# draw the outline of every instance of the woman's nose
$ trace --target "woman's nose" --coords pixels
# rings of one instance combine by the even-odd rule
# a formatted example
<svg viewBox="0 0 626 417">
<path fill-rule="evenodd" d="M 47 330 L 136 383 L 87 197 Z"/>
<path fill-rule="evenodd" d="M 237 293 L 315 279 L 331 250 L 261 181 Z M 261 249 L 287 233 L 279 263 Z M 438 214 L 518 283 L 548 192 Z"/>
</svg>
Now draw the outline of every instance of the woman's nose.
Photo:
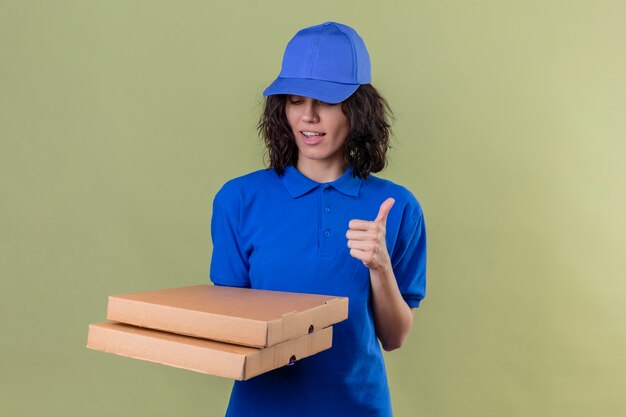
<svg viewBox="0 0 626 417">
<path fill-rule="evenodd" d="M 303 116 L 303 120 L 307 122 L 314 122 L 318 120 L 317 107 L 317 106 L 314 100 L 307 100 L 307 101 L 304 108 Z"/>
</svg>

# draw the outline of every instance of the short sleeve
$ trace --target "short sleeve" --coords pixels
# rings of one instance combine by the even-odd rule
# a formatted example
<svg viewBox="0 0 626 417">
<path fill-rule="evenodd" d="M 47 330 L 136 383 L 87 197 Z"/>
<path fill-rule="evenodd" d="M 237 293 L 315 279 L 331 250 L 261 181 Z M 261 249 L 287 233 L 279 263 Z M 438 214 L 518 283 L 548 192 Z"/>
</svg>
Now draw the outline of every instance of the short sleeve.
<svg viewBox="0 0 626 417">
<path fill-rule="evenodd" d="M 211 234 L 213 249 L 210 270 L 211 281 L 217 286 L 250 287 L 249 272 L 249 263 L 239 234 L 241 206 L 239 198 L 232 190 L 223 187 L 215 196 L 213 203 L 213 209 L 211 221 Z"/>
<path fill-rule="evenodd" d="M 416 199 L 411 195 L 412 199 L 408 202 L 403 213 L 397 240 L 392 256 L 392 265 L 401 295 L 411 308 L 419 307 L 421 300 L 425 297 L 426 283 L 426 262 L 427 258 L 426 231 L 422 209 Z"/>
</svg>

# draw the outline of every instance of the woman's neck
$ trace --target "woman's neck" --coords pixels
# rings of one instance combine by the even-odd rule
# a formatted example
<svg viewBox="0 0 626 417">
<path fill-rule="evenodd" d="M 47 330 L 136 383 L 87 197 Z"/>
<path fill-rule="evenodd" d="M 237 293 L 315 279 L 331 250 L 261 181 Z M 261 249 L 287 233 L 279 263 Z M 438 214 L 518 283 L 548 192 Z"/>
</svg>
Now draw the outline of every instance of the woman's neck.
<svg viewBox="0 0 626 417">
<path fill-rule="evenodd" d="M 325 183 L 334 181 L 343 175 L 343 173 L 347 170 L 347 166 L 341 161 L 317 161 L 300 158 L 297 163 L 296 167 L 300 173 L 313 180 L 319 183 Z"/>
</svg>

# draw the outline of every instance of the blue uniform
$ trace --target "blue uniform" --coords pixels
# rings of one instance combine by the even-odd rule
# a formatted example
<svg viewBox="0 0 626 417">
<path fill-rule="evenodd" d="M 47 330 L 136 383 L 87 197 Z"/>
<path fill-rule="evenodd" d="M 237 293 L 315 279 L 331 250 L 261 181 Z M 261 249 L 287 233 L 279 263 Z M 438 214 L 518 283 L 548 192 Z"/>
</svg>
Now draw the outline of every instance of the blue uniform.
<svg viewBox="0 0 626 417">
<path fill-rule="evenodd" d="M 213 249 L 210 276 L 215 285 L 249 287 L 259 289 L 344 296 L 349 297 L 349 319 L 333 326 L 333 348 L 297 362 L 292 366 L 280 368 L 245 381 L 235 381 L 227 412 L 228 417 L 251 416 L 330 416 L 387 417 L 392 415 L 389 392 L 382 352 L 376 337 L 371 302 L 369 270 L 360 261 L 350 255 L 346 235 L 350 219 L 374 220 L 383 201 L 390 197 L 396 199 L 386 222 L 386 243 L 401 294 L 409 306 L 417 308 L 425 294 L 426 262 L 426 234 L 421 206 L 411 192 L 396 183 L 370 175 L 366 180 L 354 177 L 350 168 L 337 180 L 327 183 L 318 183 L 304 176 L 293 166 L 288 166 L 282 177 L 272 169 L 260 170 L 229 181 L 220 189 L 214 200 L 211 226 Z"/>
</svg>

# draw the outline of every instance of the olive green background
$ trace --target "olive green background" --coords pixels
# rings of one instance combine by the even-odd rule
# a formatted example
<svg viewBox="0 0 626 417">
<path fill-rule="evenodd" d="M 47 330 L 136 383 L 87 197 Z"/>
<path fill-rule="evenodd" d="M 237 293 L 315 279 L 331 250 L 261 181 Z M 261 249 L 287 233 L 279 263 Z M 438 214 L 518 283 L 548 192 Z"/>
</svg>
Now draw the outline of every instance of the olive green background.
<svg viewBox="0 0 626 417">
<path fill-rule="evenodd" d="M 333 20 L 354 26 L 367 44 L 372 59 L 374 83 L 388 99 L 397 116 L 389 167 L 379 175 L 409 187 L 423 204 L 428 232 L 428 296 L 417 313 L 412 332 L 403 349 L 385 354 L 396 416 L 450 417 L 455 416 L 626 416 L 626 163 L 626 4 L 622 1 L 328 1 L 306 2 L 284 1 L 0 1 L 0 416 L 222 416 L 232 381 L 89 350 L 85 348 L 88 322 L 104 321 L 107 295 L 209 282 L 211 201 L 219 187 L 228 179 L 263 167 L 263 149 L 255 131 L 264 87 L 278 75 L 285 44 L 299 28 Z"/>
</svg>

